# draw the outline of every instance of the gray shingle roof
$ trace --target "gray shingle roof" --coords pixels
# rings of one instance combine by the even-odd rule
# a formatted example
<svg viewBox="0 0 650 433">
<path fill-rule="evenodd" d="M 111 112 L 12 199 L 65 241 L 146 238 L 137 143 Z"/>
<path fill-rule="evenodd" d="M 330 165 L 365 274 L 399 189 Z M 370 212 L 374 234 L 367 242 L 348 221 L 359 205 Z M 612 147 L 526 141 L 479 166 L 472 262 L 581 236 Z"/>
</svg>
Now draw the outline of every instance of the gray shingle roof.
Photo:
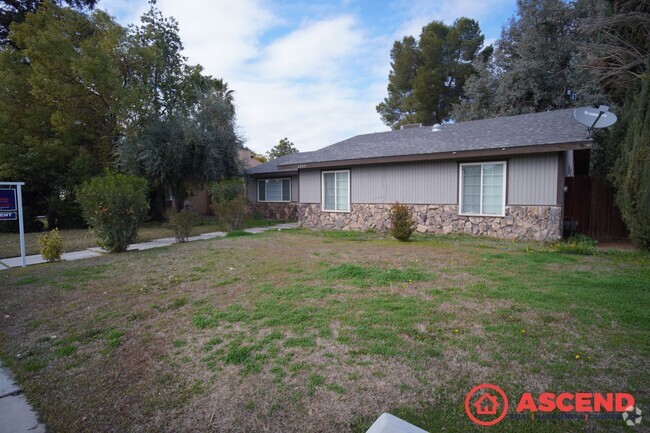
<svg viewBox="0 0 650 433">
<path fill-rule="evenodd" d="M 449 124 L 443 125 L 441 131 L 433 132 L 431 127 L 410 128 L 399 130 L 359 135 L 313 152 L 295 154 L 256 167 L 256 173 L 270 173 L 285 170 L 296 164 L 328 162 L 413 155 L 415 160 L 420 155 L 453 152 L 498 149 L 514 147 L 583 142 L 588 141 L 586 128 L 575 120 L 573 116 L 574 109 L 560 110 Z"/>
<path fill-rule="evenodd" d="M 304 160 L 308 159 L 313 152 L 304 152 L 300 153 L 297 153 L 286 155 L 276 159 L 252 168 L 246 169 L 246 173 L 252 175 L 265 173 L 263 174 L 278 172 L 282 171 L 278 167 L 278 165 L 283 164 L 295 164 L 300 163 Z"/>
</svg>

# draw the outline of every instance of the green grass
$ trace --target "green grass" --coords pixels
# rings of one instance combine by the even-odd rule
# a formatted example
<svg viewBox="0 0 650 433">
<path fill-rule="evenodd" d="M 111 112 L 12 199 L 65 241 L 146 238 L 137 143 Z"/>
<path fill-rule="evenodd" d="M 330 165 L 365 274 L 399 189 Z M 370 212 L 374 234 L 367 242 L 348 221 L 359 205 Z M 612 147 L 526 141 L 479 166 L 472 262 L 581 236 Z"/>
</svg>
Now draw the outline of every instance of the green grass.
<svg viewBox="0 0 650 433">
<path fill-rule="evenodd" d="M 106 343 L 108 348 L 113 349 L 119 347 L 122 343 L 122 338 L 125 332 L 118 329 L 111 329 L 105 334 Z"/>
<path fill-rule="evenodd" d="M 0 303 L 9 319 L 0 331 L 0 356 L 13 369 L 53 431 L 166 431 L 203 431 L 216 403 L 221 416 L 214 416 L 212 430 L 227 431 L 235 418 L 238 431 L 256 431 L 267 425 L 272 432 L 289 431 L 365 432 L 382 411 L 388 411 L 429 431 L 478 431 L 463 412 L 465 393 L 480 380 L 499 384 L 514 399 L 524 391 L 631 392 L 641 408 L 650 404 L 650 317 L 650 255 L 596 251 L 585 255 L 542 244 L 509 242 L 464 236 L 416 236 L 406 245 L 381 234 L 290 230 L 259 236 L 240 236 L 138 253 L 4 271 Z M 507 420 L 491 430 L 502 432 L 624 431 L 622 424 Z M 318 424 L 307 414 L 319 413 Z"/>
<path fill-rule="evenodd" d="M 323 271 L 323 278 L 333 280 L 343 280 L 363 287 L 377 285 L 381 286 L 399 282 L 410 283 L 417 281 L 430 281 L 434 278 L 431 274 L 419 270 L 411 269 L 402 270 L 398 269 L 388 269 L 384 270 L 376 267 L 364 267 L 356 265 L 346 264 L 331 267 Z"/>
</svg>

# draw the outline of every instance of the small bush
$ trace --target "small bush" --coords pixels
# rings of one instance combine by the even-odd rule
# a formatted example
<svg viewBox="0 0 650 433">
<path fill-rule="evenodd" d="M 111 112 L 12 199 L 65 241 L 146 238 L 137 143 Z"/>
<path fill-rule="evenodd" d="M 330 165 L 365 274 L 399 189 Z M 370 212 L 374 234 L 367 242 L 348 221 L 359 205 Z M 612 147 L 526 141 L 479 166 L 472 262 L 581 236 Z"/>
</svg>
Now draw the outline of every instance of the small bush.
<svg viewBox="0 0 650 433">
<path fill-rule="evenodd" d="M 129 245 L 136 240 L 138 227 L 148 213 L 147 184 L 144 179 L 130 175 L 116 174 L 107 174 L 84 183 L 77 195 L 78 200 L 82 208 L 84 218 L 94 233 L 99 237 L 101 246 L 112 252 L 118 252 L 125 251 Z"/>
<path fill-rule="evenodd" d="M 177 242 L 181 243 L 186 242 L 191 234 L 192 230 L 199 222 L 199 218 L 196 212 L 184 209 L 179 212 L 174 210 L 170 210 L 167 215 L 168 221 L 166 226 L 174 231 Z"/>
<path fill-rule="evenodd" d="M 596 251 L 598 242 L 595 240 L 583 234 L 578 234 L 556 244 L 554 249 L 558 252 L 583 255 L 593 255 Z"/>
<path fill-rule="evenodd" d="M 404 242 L 408 241 L 413 231 L 414 221 L 412 217 L 411 212 L 408 207 L 398 202 L 396 202 L 392 207 L 390 211 L 391 227 L 391 234 L 398 240 Z"/>
<path fill-rule="evenodd" d="M 51 262 L 59 261 L 63 252 L 63 239 L 58 230 L 56 228 L 50 232 L 51 233 L 39 235 L 37 239 L 40 247 L 40 253 L 46 261 Z"/>
<path fill-rule="evenodd" d="M 223 222 L 227 225 L 229 230 L 238 230 L 242 228 L 245 218 L 249 211 L 249 205 L 246 193 L 246 187 L 243 179 L 236 178 L 221 181 L 213 183 L 209 188 L 213 202 L 213 210 L 219 221 Z"/>
</svg>

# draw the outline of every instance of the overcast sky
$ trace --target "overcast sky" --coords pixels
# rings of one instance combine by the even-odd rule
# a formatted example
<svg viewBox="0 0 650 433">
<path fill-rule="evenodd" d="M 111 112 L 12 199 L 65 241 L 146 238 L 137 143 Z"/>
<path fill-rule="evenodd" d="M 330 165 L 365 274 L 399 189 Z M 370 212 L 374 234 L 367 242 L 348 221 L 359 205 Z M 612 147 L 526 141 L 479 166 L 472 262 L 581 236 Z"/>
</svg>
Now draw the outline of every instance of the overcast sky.
<svg viewBox="0 0 650 433">
<path fill-rule="evenodd" d="M 433 20 L 441 20 L 448 24 L 463 16 L 477 19 L 488 43 L 499 37 L 502 25 L 514 14 L 516 0 L 376 0 L 298 1 L 242 0 L 158 0 L 157 6 L 167 16 L 173 16 L 179 23 L 181 36 L 189 62 L 202 64 L 207 74 L 224 79 L 234 91 L 239 131 L 249 148 L 258 153 L 265 153 L 283 137 L 288 137 L 300 151 L 314 150 L 359 134 L 387 130 L 374 107 L 385 98 L 390 62 L 390 50 L 394 41 L 408 34 L 418 37 L 423 26 Z M 139 22 L 139 17 L 148 7 L 147 0 L 100 0 L 98 7 L 107 11 L 123 25 Z"/>
</svg>

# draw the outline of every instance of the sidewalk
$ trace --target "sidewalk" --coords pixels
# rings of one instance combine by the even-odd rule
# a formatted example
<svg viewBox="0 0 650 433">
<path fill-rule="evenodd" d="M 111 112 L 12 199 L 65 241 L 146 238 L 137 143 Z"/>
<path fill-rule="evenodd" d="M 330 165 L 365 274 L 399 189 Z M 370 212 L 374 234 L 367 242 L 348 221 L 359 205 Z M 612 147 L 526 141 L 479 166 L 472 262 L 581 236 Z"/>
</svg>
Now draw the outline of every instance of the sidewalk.
<svg viewBox="0 0 650 433">
<path fill-rule="evenodd" d="M 46 433 L 45 426 L 39 422 L 36 414 L 22 393 L 22 391 L 14 382 L 9 370 L 5 368 L 0 363 L 0 433 Z"/>
<path fill-rule="evenodd" d="M 99 247 L 94 247 L 80 251 L 64 253 L 61 257 L 63 261 L 71 261 L 95 257 L 108 253 L 109 252 Z M 128 251 L 139 250 L 145 250 L 168 246 L 176 243 L 175 237 L 169 237 L 141 243 L 133 244 L 128 247 Z M 299 227 L 297 223 L 285 223 L 267 227 L 259 227 L 244 229 L 243 231 L 253 234 L 260 233 L 271 230 L 279 230 Z M 212 232 L 190 237 L 188 238 L 188 242 L 211 239 L 228 236 L 226 232 Z M 10 258 L 0 259 L 0 270 L 17 267 L 21 267 L 21 257 L 14 257 Z M 26 256 L 26 266 L 43 263 L 46 263 L 42 256 L 40 254 Z"/>
</svg>

